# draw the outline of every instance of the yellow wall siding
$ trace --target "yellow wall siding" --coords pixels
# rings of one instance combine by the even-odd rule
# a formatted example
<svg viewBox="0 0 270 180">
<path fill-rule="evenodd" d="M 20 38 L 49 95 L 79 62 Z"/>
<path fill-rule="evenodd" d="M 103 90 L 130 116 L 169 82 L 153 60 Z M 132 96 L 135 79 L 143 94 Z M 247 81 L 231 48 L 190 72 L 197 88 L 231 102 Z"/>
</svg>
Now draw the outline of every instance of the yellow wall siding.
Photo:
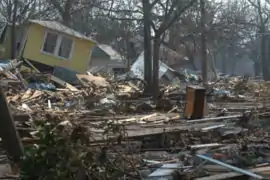
<svg viewBox="0 0 270 180">
<path fill-rule="evenodd" d="M 84 40 L 70 36 L 68 36 L 74 39 L 74 45 L 72 57 L 70 60 L 63 60 L 56 57 L 52 55 L 43 54 L 39 51 L 41 50 L 44 37 L 46 30 L 44 27 L 34 24 L 30 24 L 26 45 L 24 50 L 23 57 L 28 59 L 48 65 L 53 66 L 59 66 L 68 68 L 79 72 L 82 73 L 86 71 L 90 58 L 90 51 L 94 44 L 95 43 L 85 40 Z"/>
</svg>

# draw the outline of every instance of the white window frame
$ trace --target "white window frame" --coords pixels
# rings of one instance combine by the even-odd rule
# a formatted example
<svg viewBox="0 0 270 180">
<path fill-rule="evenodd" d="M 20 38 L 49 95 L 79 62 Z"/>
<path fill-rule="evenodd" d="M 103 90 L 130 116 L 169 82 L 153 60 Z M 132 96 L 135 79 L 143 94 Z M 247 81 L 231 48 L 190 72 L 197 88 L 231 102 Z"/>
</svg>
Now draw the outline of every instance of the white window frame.
<svg viewBox="0 0 270 180">
<path fill-rule="evenodd" d="M 59 58 L 57 59 L 67 60 L 71 60 L 73 56 L 74 46 L 75 43 L 73 38 L 66 36 L 56 32 L 50 31 L 46 31 L 44 35 L 42 46 L 40 52 L 41 53 L 47 55 L 53 56 Z M 69 57 L 67 58 L 57 55 L 59 54 L 59 51 L 63 37 L 67 38 L 72 40 L 71 51 L 70 49 Z M 45 43 L 48 33 L 54 34 L 57 35 L 56 45 L 54 49 L 54 52 L 53 53 L 47 52 L 43 50 L 44 48 Z"/>
</svg>

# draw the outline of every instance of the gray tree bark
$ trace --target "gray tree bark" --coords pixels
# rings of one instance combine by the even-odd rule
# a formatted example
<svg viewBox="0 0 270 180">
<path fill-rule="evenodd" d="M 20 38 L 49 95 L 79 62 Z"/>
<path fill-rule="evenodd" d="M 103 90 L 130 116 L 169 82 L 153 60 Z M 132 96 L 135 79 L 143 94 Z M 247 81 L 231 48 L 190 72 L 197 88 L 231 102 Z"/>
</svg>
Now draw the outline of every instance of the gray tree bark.
<svg viewBox="0 0 270 180">
<path fill-rule="evenodd" d="M 18 0 L 14 0 L 14 9 L 12 11 L 12 20 L 11 35 L 11 57 L 12 59 L 16 58 L 16 22 L 17 12 Z"/>
<path fill-rule="evenodd" d="M 208 69 L 207 60 L 207 53 L 206 44 L 205 27 L 205 0 L 200 0 L 200 4 L 201 18 L 201 49 L 202 66 L 202 71 L 203 83 L 206 87 L 207 81 L 207 73 Z"/>
<path fill-rule="evenodd" d="M 152 64 L 152 53 L 151 34 L 151 9 L 150 5 L 149 0 L 142 0 L 144 17 L 144 79 L 146 82 L 147 83 L 145 89 L 144 88 L 144 92 L 146 95 L 150 95 L 152 90 L 152 69 L 153 71 Z"/>
</svg>

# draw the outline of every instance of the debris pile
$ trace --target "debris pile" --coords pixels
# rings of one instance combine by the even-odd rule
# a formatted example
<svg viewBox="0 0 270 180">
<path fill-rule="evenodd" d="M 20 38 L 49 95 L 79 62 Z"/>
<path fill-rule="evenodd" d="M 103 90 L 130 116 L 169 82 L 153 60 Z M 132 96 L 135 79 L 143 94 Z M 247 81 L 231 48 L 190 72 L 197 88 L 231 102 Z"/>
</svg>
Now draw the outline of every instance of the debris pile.
<svg viewBox="0 0 270 180">
<path fill-rule="evenodd" d="M 119 178 L 132 179 L 157 179 L 162 177 L 167 179 L 225 179 L 238 177 L 247 175 L 258 179 L 266 177 L 270 169 L 269 160 L 270 149 L 268 145 L 270 137 L 267 131 L 268 105 L 265 99 L 269 94 L 269 83 L 256 81 L 239 77 L 221 77 L 218 81 L 210 83 L 207 90 L 207 108 L 210 112 L 203 118 L 186 120 L 183 114 L 186 104 L 186 82 L 179 81 L 180 85 L 174 84 L 164 85 L 161 89 L 161 94 L 158 100 L 143 96 L 143 81 L 132 78 L 110 78 L 89 74 L 77 74 L 77 84 L 70 84 L 50 74 L 20 72 L 18 68 L 21 63 L 16 62 L 9 66 L 1 67 L 1 84 L 5 92 L 7 101 L 15 121 L 16 126 L 25 148 L 25 155 L 20 164 L 20 175 L 24 178 L 40 178 L 55 179 L 55 174 L 60 179 L 115 179 Z M 193 83 L 197 80 L 193 77 Z"/>
</svg>

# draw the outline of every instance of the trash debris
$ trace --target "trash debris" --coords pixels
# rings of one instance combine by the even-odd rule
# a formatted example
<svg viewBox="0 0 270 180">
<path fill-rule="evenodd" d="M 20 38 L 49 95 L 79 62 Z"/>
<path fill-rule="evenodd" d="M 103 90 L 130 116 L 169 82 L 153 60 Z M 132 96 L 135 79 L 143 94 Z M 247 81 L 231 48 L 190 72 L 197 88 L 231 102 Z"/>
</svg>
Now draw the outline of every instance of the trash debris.
<svg viewBox="0 0 270 180">
<path fill-rule="evenodd" d="M 40 90 L 50 90 L 55 91 L 56 89 L 56 87 L 51 83 L 46 84 L 44 83 L 28 83 L 28 88 Z"/>
<path fill-rule="evenodd" d="M 71 83 L 52 75 L 45 75 L 39 72 L 31 74 L 21 73 L 23 80 L 13 73 L 15 66 L 5 72 L 7 66 L 3 66 L 1 75 L 3 87 L 8 102 L 24 146 L 38 148 L 37 142 L 41 137 L 48 136 L 56 142 L 53 147 L 43 142 L 42 146 L 47 148 L 44 152 L 35 158 L 43 158 L 59 150 L 71 155 L 74 159 L 69 159 L 73 167 L 84 175 L 89 174 L 94 177 L 99 176 L 105 177 L 106 167 L 119 174 L 127 174 L 132 179 L 172 179 L 176 177 L 187 177 L 191 179 L 224 179 L 228 177 L 239 177 L 245 175 L 259 179 L 264 177 L 269 168 L 269 156 L 270 150 L 269 143 L 270 137 L 266 130 L 269 125 L 267 119 L 270 115 L 270 104 L 266 101 L 270 94 L 270 83 L 257 81 L 250 78 L 220 76 L 218 81 L 209 83 L 209 87 L 203 90 L 202 96 L 196 95 L 196 88 L 192 88 L 193 98 L 187 97 L 187 93 L 192 92 L 186 87 L 196 87 L 201 84 L 199 75 L 186 71 L 185 79 L 178 78 L 169 84 L 161 84 L 162 93 L 158 101 L 143 96 L 143 81 L 135 78 L 130 75 L 112 76 L 85 74 L 76 74 L 79 83 Z M 200 98 L 200 107 L 193 108 L 188 112 L 192 115 L 200 108 L 200 114 L 189 120 L 185 120 L 185 106 L 195 104 L 194 97 Z M 59 157 L 59 161 L 63 161 L 67 157 Z M 191 82 L 198 85 L 191 86 Z M 39 134 L 42 130 L 43 136 Z M 60 152 L 58 156 L 65 153 Z M 207 108 L 207 113 L 203 111 Z M 88 168 L 83 168 L 86 164 Z M 77 172 L 73 172 L 74 177 Z M 27 85 L 26 88 L 22 81 Z"/>
</svg>

